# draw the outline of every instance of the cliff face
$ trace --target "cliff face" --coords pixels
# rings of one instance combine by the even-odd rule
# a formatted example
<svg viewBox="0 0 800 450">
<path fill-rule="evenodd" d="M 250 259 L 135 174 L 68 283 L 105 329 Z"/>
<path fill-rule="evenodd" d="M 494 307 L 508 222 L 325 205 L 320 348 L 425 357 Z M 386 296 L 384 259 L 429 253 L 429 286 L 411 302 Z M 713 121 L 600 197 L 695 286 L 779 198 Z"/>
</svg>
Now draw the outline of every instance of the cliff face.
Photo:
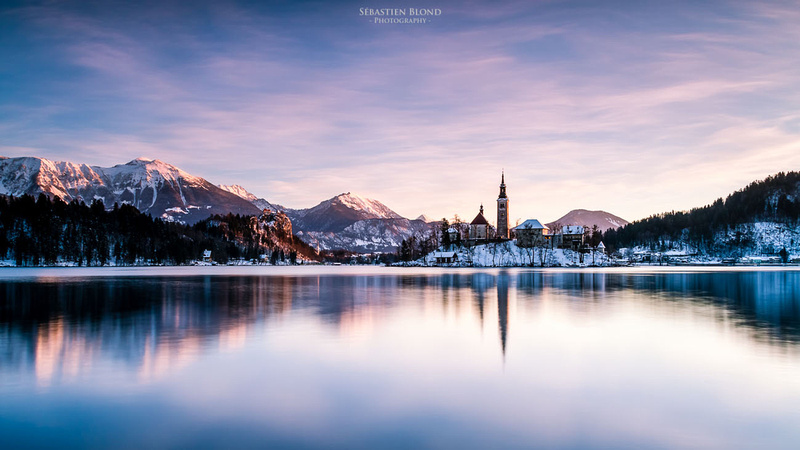
<svg viewBox="0 0 800 450">
<path fill-rule="evenodd" d="M 263 259 L 268 258 L 272 263 L 277 263 L 276 258 L 283 262 L 287 260 L 320 260 L 316 251 L 293 234 L 293 227 L 289 218 L 284 213 L 269 211 L 257 216 L 245 216 L 230 214 L 223 216 L 217 215 L 196 224 L 193 228 L 219 238 L 238 249 L 237 256 L 249 260 Z M 223 249 L 214 247 L 213 253 L 217 254 Z"/>
<path fill-rule="evenodd" d="M 283 248 L 289 251 L 294 245 L 292 227 L 292 223 L 288 216 L 282 212 L 272 212 L 260 215 L 258 218 L 252 217 L 252 223 L 254 227 L 253 231 L 259 234 L 265 238 L 266 242 L 272 243 L 276 247 Z"/>
</svg>

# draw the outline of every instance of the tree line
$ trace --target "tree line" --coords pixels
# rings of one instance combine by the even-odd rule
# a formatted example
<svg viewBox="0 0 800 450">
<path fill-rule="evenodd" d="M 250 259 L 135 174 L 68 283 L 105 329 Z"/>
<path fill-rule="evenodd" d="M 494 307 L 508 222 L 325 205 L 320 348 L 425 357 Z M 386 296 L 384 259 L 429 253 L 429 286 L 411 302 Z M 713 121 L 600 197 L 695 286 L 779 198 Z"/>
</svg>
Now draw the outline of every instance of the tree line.
<svg viewBox="0 0 800 450">
<path fill-rule="evenodd" d="M 51 199 L 43 193 L 36 198 L 31 195 L 0 197 L 0 259 L 11 259 L 19 266 L 55 265 L 62 262 L 80 266 L 186 264 L 201 257 L 204 250 L 211 250 L 213 259 L 220 263 L 227 263 L 230 259 L 255 258 L 267 253 L 276 263 L 278 258 L 294 261 L 298 252 L 309 258 L 315 257 L 315 251 L 293 235 L 285 236 L 278 230 L 262 225 L 252 216 L 228 215 L 211 217 L 192 226 L 164 221 L 142 213 L 129 204 L 115 205 L 108 211 L 102 201 L 96 200 L 89 204 L 77 200 L 67 203 L 56 196 Z"/>
<path fill-rule="evenodd" d="M 800 217 L 800 172 L 782 172 L 762 180 L 753 182 L 746 187 L 731 194 L 724 199 L 720 198 L 709 205 L 688 211 L 661 213 L 629 224 L 617 230 L 608 230 L 603 235 L 604 243 L 611 249 L 636 246 L 663 247 L 675 242 L 684 242 L 701 251 L 717 252 L 726 250 L 714 238 L 718 233 L 733 230 L 741 224 L 763 221 L 778 222 L 796 226 Z M 738 233 L 728 246 L 748 246 L 748 236 Z"/>
</svg>

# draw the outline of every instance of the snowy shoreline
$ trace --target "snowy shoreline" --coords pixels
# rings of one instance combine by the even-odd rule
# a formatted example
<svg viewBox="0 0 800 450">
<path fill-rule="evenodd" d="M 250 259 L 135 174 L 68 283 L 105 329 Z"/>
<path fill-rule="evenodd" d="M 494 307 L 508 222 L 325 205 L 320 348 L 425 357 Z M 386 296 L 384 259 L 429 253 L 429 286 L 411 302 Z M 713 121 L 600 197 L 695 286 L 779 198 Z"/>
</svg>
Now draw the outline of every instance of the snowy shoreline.
<svg viewBox="0 0 800 450">
<path fill-rule="evenodd" d="M 467 245 L 451 245 L 439 248 L 416 260 L 394 263 L 398 266 L 431 267 L 528 267 L 533 268 L 564 267 L 569 268 L 602 267 L 760 267 L 770 266 L 779 267 L 800 266 L 800 259 L 794 254 L 787 254 L 785 259 L 772 255 L 750 255 L 734 257 L 720 255 L 690 254 L 673 250 L 661 252 L 647 251 L 640 249 L 625 249 L 624 256 L 617 254 L 611 256 L 605 253 L 604 248 L 590 248 L 583 251 L 560 248 L 518 246 L 515 240 Z"/>
</svg>

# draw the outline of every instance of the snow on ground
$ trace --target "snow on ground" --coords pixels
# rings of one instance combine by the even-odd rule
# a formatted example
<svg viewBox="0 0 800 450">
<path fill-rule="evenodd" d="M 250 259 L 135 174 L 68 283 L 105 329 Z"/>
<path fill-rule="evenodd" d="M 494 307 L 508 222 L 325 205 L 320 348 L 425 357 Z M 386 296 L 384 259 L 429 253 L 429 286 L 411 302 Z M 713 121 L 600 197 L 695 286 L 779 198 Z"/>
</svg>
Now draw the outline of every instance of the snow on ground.
<svg viewBox="0 0 800 450">
<path fill-rule="evenodd" d="M 448 249 L 440 248 L 436 252 L 449 251 L 455 251 L 457 256 L 454 266 L 495 267 L 532 266 L 563 267 L 590 266 L 595 265 L 610 265 L 610 260 L 604 253 L 597 251 L 583 254 L 567 249 L 552 249 L 519 247 L 514 240 L 496 243 L 487 243 L 470 247 L 460 246 L 452 246 Z M 435 265 L 435 258 L 430 254 L 416 261 L 421 265 Z"/>
<path fill-rule="evenodd" d="M 618 249 L 618 253 L 623 257 L 631 259 L 648 255 L 658 255 L 693 263 L 697 263 L 730 258 L 759 258 L 765 256 L 775 256 L 785 248 L 790 260 L 800 258 L 800 227 L 774 222 L 756 222 L 741 224 L 719 233 L 714 236 L 714 242 L 711 250 L 694 247 L 686 242 L 687 229 L 684 233 L 684 239 L 676 241 L 664 240 L 655 246 L 637 246 L 630 249 Z"/>
<path fill-rule="evenodd" d="M 167 213 L 163 213 L 161 216 L 161 219 L 166 222 L 172 223 L 176 223 L 185 225 L 187 223 L 186 222 L 175 217 Z"/>
<path fill-rule="evenodd" d="M 749 242 L 745 242 L 744 245 L 747 249 L 746 254 L 755 255 L 778 253 L 784 247 L 790 254 L 796 254 L 800 253 L 800 229 L 782 223 L 768 222 L 756 222 L 754 223 L 742 224 L 719 236 L 718 241 L 724 243 L 734 243 L 738 239 L 746 238 Z"/>
</svg>

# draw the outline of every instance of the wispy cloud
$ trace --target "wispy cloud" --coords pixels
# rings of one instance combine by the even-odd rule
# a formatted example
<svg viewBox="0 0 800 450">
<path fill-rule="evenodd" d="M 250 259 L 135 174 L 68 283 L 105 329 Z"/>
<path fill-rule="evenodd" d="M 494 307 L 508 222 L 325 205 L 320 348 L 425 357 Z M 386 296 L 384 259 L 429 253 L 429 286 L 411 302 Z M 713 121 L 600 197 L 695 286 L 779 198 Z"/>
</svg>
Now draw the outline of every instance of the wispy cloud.
<svg viewBox="0 0 800 450">
<path fill-rule="evenodd" d="M 707 11 L 688 4 L 666 13 L 643 6 L 603 14 L 554 2 L 506 2 L 500 3 L 448 4 L 439 22 L 418 28 L 369 24 L 357 16 L 357 7 L 329 7 L 333 20 L 325 20 L 325 12 L 276 11 L 225 4 L 202 4 L 203 14 L 182 17 L 183 9 L 166 13 L 153 6 L 132 17 L 47 6 L 25 10 L 17 19 L 41 30 L 62 50 L 51 74 L 67 87 L 50 102 L 51 116 L 39 119 L 24 97 L 13 100 L 29 121 L 3 121 L 4 131 L 17 138 L 6 147 L 38 148 L 43 156 L 102 164 L 120 163 L 146 153 L 219 183 L 240 183 L 261 196 L 292 206 L 308 206 L 340 192 L 355 191 L 381 200 L 405 215 L 469 216 L 480 202 L 493 202 L 499 170 L 506 167 L 515 215 L 552 220 L 574 207 L 602 208 L 631 219 L 666 210 L 698 206 L 757 177 L 800 166 L 796 112 L 800 68 L 795 14 L 786 4 L 717 6 Z"/>
</svg>

